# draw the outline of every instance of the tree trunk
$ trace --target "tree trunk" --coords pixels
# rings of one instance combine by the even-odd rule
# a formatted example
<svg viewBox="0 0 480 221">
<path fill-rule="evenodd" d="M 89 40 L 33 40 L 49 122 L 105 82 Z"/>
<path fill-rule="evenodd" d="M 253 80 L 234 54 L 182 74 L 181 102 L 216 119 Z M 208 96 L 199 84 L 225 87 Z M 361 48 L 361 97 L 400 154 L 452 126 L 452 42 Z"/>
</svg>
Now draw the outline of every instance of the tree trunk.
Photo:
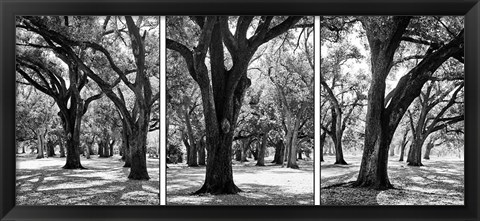
<svg viewBox="0 0 480 221">
<path fill-rule="evenodd" d="M 79 137 L 79 133 L 70 133 L 75 135 L 71 136 L 67 136 L 67 161 L 66 163 L 63 167 L 63 169 L 86 169 L 81 165 L 80 158 Z"/>
<path fill-rule="evenodd" d="M 430 141 L 427 145 L 426 150 L 424 156 L 423 160 L 424 159 L 428 160 L 431 158 L 429 157 L 432 149 L 433 149 L 434 145 L 432 141 Z"/>
<path fill-rule="evenodd" d="M 241 162 L 248 162 L 247 157 L 247 152 L 249 148 L 248 149 L 249 143 L 249 139 L 243 139 L 242 142 L 241 147 L 242 145 L 241 152 Z"/>
<path fill-rule="evenodd" d="M 105 158 L 109 157 L 109 152 L 108 154 L 109 147 L 108 142 L 109 144 L 108 138 L 102 138 L 102 140 L 99 145 L 99 157 L 101 158 Z"/>
<path fill-rule="evenodd" d="M 150 178 L 147 171 L 146 156 L 146 145 L 148 129 L 148 122 L 149 118 L 147 114 L 147 118 L 143 119 L 139 119 L 140 123 L 140 127 L 136 130 L 132 130 L 133 134 L 132 139 L 129 139 L 130 155 L 131 159 L 131 163 L 130 172 L 128 178 L 135 180 L 149 180 Z M 142 114 L 140 114 L 140 118 L 143 118 Z"/>
<path fill-rule="evenodd" d="M 193 144 L 189 145 L 189 149 L 188 154 L 189 152 L 188 161 L 188 166 L 191 167 L 198 167 L 197 150 L 197 144 L 195 143 L 191 143 Z"/>
<path fill-rule="evenodd" d="M 48 138 L 47 145 L 47 157 L 52 157 L 56 155 L 54 150 L 54 146 L 53 142 L 49 139 Z"/>
<path fill-rule="evenodd" d="M 422 162 L 421 161 L 422 157 L 421 152 L 422 154 L 422 149 L 425 139 L 423 136 L 421 136 L 416 139 L 415 139 L 410 147 L 410 149 L 407 161 L 409 163 L 406 165 L 411 166 L 423 166 Z"/>
<path fill-rule="evenodd" d="M 242 158 L 242 153 L 243 145 L 238 145 L 238 143 L 234 146 L 236 147 L 235 150 L 235 160 L 241 162 Z"/>
<path fill-rule="evenodd" d="M 94 154 L 92 148 L 92 146 L 95 140 L 95 134 L 90 141 L 88 137 L 86 139 L 86 146 L 84 152 L 85 150 L 85 155 L 86 159 L 90 159 L 92 154 L 93 156 Z"/>
<path fill-rule="evenodd" d="M 385 71 L 388 73 L 388 71 L 381 69 L 390 66 L 379 61 L 373 62 L 375 58 L 372 56 L 372 61 L 373 65 L 372 70 L 372 83 L 369 90 L 366 120 L 367 123 L 365 127 L 365 139 L 363 155 L 359 174 L 354 186 L 366 187 L 383 190 L 393 188 L 388 178 L 387 170 L 388 158 L 388 149 L 391 139 L 391 135 L 388 134 L 393 132 L 388 130 L 388 119 L 384 119 L 382 118 L 384 103 L 385 85 L 385 81 L 382 76 Z"/>
<path fill-rule="evenodd" d="M 289 156 L 287 164 L 287 168 L 297 169 L 299 168 L 297 164 L 297 143 L 298 131 L 300 124 L 300 117 L 296 117 L 293 123 L 293 128 L 289 144 L 290 145 L 289 152 Z"/>
<path fill-rule="evenodd" d="M 191 124 L 190 116 L 188 111 L 190 104 L 190 99 L 187 95 L 184 98 L 184 104 L 183 113 L 185 120 L 187 131 L 186 130 L 188 141 L 184 138 L 184 142 L 187 149 L 187 163 L 189 167 L 196 167 L 198 166 L 197 159 L 197 146 L 196 141 Z"/>
<path fill-rule="evenodd" d="M 125 163 L 123 167 L 127 167 L 127 168 L 131 167 L 131 157 L 129 143 L 129 137 L 130 137 L 128 133 L 128 126 L 124 119 L 122 119 L 122 153 L 123 151 L 122 159 Z"/>
<path fill-rule="evenodd" d="M 41 130 L 39 129 L 37 132 L 37 155 L 36 159 L 44 158 L 44 138 L 42 136 L 43 134 Z"/>
<path fill-rule="evenodd" d="M 233 135 L 245 92 L 246 88 L 250 86 L 251 82 L 246 76 L 246 69 L 242 71 L 241 78 L 230 97 L 228 95 L 233 87 L 215 88 L 216 93 L 220 95 L 213 101 L 213 90 L 204 82 L 200 85 L 203 104 L 207 139 L 206 144 L 208 148 L 206 174 L 204 185 L 194 194 L 206 193 L 217 194 L 235 194 L 242 191 L 234 183 L 233 179 L 232 162 L 231 158 L 232 152 Z M 212 70 L 212 76 L 218 76 L 218 71 L 224 72 L 222 65 L 222 70 L 218 70 L 216 64 Z M 221 42 L 217 42 L 214 51 L 224 47 Z M 218 58 L 213 58 L 211 62 L 218 61 Z M 219 98 L 226 94 L 224 99 Z M 221 60 L 223 65 L 223 52 Z M 229 73 L 234 75 L 239 73 Z"/>
<path fill-rule="evenodd" d="M 85 151 L 84 149 L 86 159 L 90 159 L 91 157 L 90 156 L 90 152 L 89 147 L 90 149 L 90 145 L 87 141 L 87 145 L 85 147 Z"/>
<path fill-rule="evenodd" d="M 347 165 L 347 162 L 344 160 L 342 144 L 343 131 L 342 124 L 342 112 L 339 104 L 333 93 L 326 83 L 321 83 L 328 92 L 330 99 L 331 100 L 333 105 L 331 109 L 332 117 L 331 134 L 330 134 L 334 144 L 336 160 L 334 164 Z"/>
<path fill-rule="evenodd" d="M 267 146 L 268 131 L 265 131 L 262 137 L 262 142 L 258 150 L 258 154 L 256 167 L 257 166 L 265 166 L 264 158 L 265 156 L 266 144 Z"/>
<path fill-rule="evenodd" d="M 294 125 L 292 126 L 293 117 L 291 112 L 284 104 L 284 115 L 286 135 L 285 140 L 285 146 L 284 161 L 282 161 L 282 167 L 284 166 L 284 162 L 287 161 L 287 165 L 291 157 L 292 147 L 292 141 L 294 130 Z"/>
<path fill-rule="evenodd" d="M 112 140 L 109 146 L 109 156 L 112 157 L 113 155 L 113 149 L 115 141 L 116 140 Z"/>
<path fill-rule="evenodd" d="M 285 145 L 284 144 L 283 140 L 280 139 L 279 138 L 275 144 L 275 149 L 274 160 L 271 162 L 274 163 L 277 165 L 281 165 L 284 160 Z"/>
<path fill-rule="evenodd" d="M 66 157 L 65 149 L 63 140 L 60 138 L 59 138 L 60 154 L 60 158 Z"/>
<path fill-rule="evenodd" d="M 368 94 L 368 99 L 365 130 L 365 138 L 363 155 L 359 174 L 354 186 L 365 187 L 382 190 L 393 188 L 389 180 L 387 171 L 388 163 L 388 150 L 394 132 L 399 121 L 398 116 L 391 122 L 390 115 L 385 109 L 385 98 L 386 78 L 392 66 L 394 53 L 400 44 L 401 38 L 410 21 L 411 17 L 394 17 L 392 18 L 383 18 L 385 23 L 389 23 L 384 33 L 380 35 L 378 34 L 384 26 L 379 27 L 375 20 L 367 20 L 362 21 L 367 37 L 370 46 L 372 78 Z"/>
<path fill-rule="evenodd" d="M 401 151 L 399 161 L 404 161 L 405 150 L 406 148 L 406 144 L 401 146 Z"/>
<path fill-rule="evenodd" d="M 300 149 L 299 148 L 297 152 L 298 154 L 298 158 L 299 160 L 303 159 L 302 156 L 303 151 Z"/>
<path fill-rule="evenodd" d="M 320 138 L 320 162 L 324 162 L 324 148 L 326 137 L 326 133 L 327 135 L 326 131 L 323 131 L 323 133 L 321 133 Z"/>
<path fill-rule="evenodd" d="M 205 147 L 205 143 L 201 137 L 198 142 L 198 159 L 198 165 L 206 165 L 206 156 Z"/>
<path fill-rule="evenodd" d="M 185 146 L 186 150 L 186 162 L 189 167 L 196 167 L 198 166 L 197 161 L 197 156 L 196 143 L 191 141 L 186 135 L 185 137 L 185 133 L 182 133 L 182 140 Z"/>
<path fill-rule="evenodd" d="M 64 125 L 65 132 L 67 151 L 66 164 L 61 168 L 66 169 L 86 169 L 81 165 L 80 156 L 80 137 L 81 123 L 82 117 L 84 113 L 84 102 L 80 97 L 79 92 L 76 85 L 78 74 L 78 70 L 75 69 L 75 67 L 71 67 L 70 74 L 70 79 L 73 79 L 72 84 L 74 97 L 73 95 L 71 98 L 72 105 L 70 109 L 66 110 L 61 108 L 60 113 Z"/>
<path fill-rule="evenodd" d="M 405 150 L 407 145 L 409 141 L 407 139 L 408 134 L 408 130 L 406 130 L 403 136 L 401 145 L 401 149 L 399 161 L 403 161 L 404 160 Z"/>
<path fill-rule="evenodd" d="M 97 153 L 99 157 L 103 157 L 104 153 L 104 142 L 103 140 L 98 143 L 98 148 Z"/>
<path fill-rule="evenodd" d="M 25 145 L 22 145 L 22 154 L 23 154 L 27 153 L 25 151 Z"/>
<path fill-rule="evenodd" d="M 389 149 L 389 156 L 391 157 L 395 156 L 395 149 L 394 151 L 395 147 L 396 146 L 391 145 Z"/>
</svg>

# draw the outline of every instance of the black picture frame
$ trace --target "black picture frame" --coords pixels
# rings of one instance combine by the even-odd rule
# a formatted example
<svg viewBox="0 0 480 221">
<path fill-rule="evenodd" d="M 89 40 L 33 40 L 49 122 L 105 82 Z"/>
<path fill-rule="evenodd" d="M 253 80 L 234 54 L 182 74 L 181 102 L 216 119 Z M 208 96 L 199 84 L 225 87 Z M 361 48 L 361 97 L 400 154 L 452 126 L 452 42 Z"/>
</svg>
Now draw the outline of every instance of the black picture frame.
<svg viewBox="0 0 480 221">
<path fill-rule="evenodd" d="M 435 220 L 439 221 L 468 220 L 479 220 L 479 193 L 480 176 L 479 134 L 480 122 L 478 116 L 480 104 L 479 100 L 480 32 L 480 0 L 312 0 L 222 0 L 139 0 L 71 0 L 67 1 L 55 0 L 0 0 L 0 138 L 0 220 L 155 220 L 398 220 Z M 150 206 L 15 206 L 15 148 L 8 148 L 15 145 L 15 30 L 15 15 L 136 15 L 206 15 L 210 14 L 237 15 L 400 15 L 465 15 L 465 49 L 466 91 L 465 148 L 465 206 L 344 206 L 340 207 L 328 206 L 282 206 L 266 207 L 244 206 L 221 207 L 215 206 L 160 206 L 156 207 Z"/>
</svg>

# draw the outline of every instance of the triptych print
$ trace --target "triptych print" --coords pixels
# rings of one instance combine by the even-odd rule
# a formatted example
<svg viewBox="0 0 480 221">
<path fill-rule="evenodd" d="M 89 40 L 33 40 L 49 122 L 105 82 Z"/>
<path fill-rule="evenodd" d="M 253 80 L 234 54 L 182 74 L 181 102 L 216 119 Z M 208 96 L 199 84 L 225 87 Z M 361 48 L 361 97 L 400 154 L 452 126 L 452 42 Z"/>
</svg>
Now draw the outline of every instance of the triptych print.
<svg viewBox="0 0 480 221">
<path fill-rule="evenodd" d="M 464 205 L 464 54 L 463 17 L 446 16 L 124 16 L 17 16 L 16 21 L 16 205 L 131 205 L 154 206 L 200 205 L 311 206 L 387 205 Z"/>
</svg>

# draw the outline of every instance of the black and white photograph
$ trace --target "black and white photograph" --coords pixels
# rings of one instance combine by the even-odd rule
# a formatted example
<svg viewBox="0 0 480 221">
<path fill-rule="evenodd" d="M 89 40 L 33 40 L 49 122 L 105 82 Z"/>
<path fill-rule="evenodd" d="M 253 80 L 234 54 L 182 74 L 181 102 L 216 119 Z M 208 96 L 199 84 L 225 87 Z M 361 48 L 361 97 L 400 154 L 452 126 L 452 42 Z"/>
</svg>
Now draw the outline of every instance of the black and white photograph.
<svg viewBox="0 0 480 221">
<path fill-rule="evenodd" d="M 464 96 L 465 75 L 464 66 L 464 16 L 321 16 L 321 59 L 321 90 L 320 119 L 321 189 L 320 205 L 464 205 L 464 146 Z"/>
<path fill-rule="evenodd" d="M 16 158 L 16 204 L 41 206 L 48 205 L 159 205 L 159 76 L 160 72 L 159 55 L 159 16 L 16 16 L 16 116 L 15 120 Z"/>
<path fill-rule="evenodd" d="M 314 199 L 314 31 L 314 16 L 166 16 L 166 23 L 166 99 L 167 111 L 166 122 L 167 134 L 166 205 L 314 205 Z"/>
</svg>

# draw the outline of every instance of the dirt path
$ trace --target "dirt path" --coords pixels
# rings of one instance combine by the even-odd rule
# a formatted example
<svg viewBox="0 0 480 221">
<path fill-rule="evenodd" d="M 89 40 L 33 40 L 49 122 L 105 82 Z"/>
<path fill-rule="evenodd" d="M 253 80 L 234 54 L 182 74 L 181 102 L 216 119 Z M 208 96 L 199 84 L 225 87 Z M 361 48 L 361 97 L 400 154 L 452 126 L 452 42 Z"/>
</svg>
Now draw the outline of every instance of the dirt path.
<svg viewBox="0 0 480 221">
<path fill-rule="evenodd" d="M 148 159 L 147 168 L 151 179 L 148 181 L 136 181 L 128 180 L 129 169 L 121 167 L 125 164 L 121 161 L 119 156 L 115 156 L 110 158 L 99 158 L 95 156 L 88 160 L 82 157 L 81 160 L 82 165 L 88 169 L 84 170 L 65 170 L 60 168 L 65 164 L 65 158 L 53 158 L 35 159 L 35 155 L 23 154 L 17 156 L 17 178 L 16 182 L 17 190 L 17 205 L 159 205 L 159 163 L 158 159 Z"/>
</svg>

